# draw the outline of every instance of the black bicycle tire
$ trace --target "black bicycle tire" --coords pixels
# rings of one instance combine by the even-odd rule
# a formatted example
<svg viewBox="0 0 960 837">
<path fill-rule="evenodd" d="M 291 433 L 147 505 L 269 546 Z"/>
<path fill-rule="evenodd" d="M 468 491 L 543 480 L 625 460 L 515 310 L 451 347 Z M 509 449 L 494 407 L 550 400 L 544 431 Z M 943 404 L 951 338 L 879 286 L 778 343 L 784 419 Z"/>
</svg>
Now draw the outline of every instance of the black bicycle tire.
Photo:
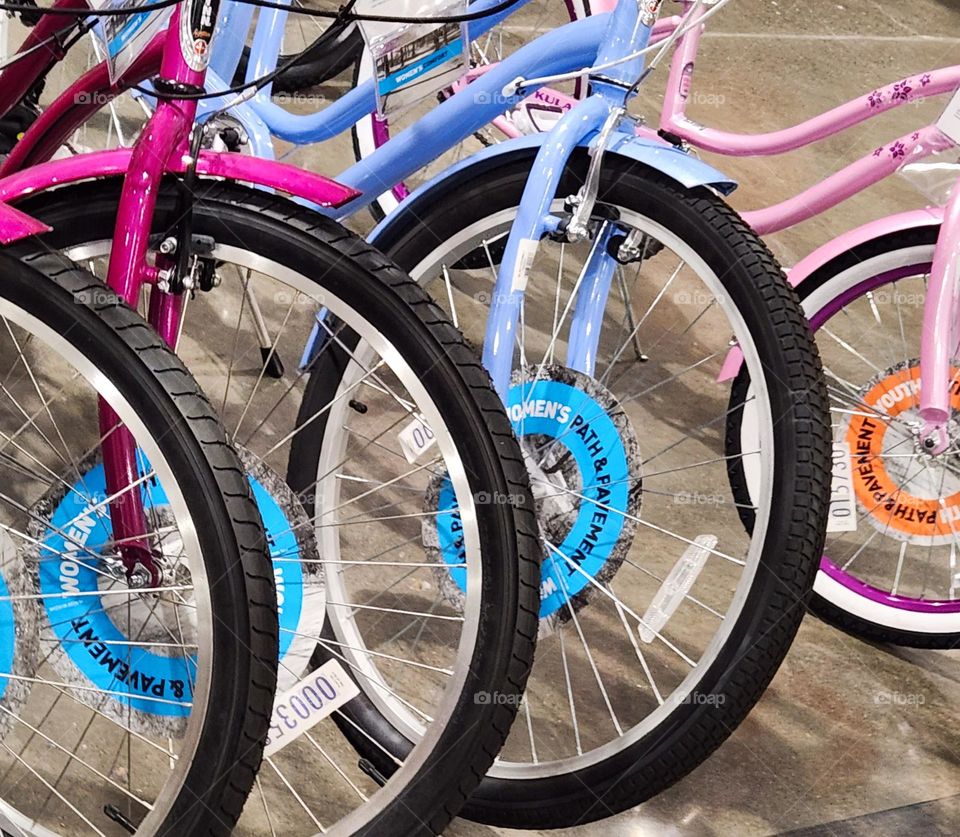
<svg viewBox="0 0 960 837">
<path fill-rule="evenodd" d="M 190 507 L 208 577 L 218 579 L 210 588 L 213 619 L 211 686 L 211 711 L 204 720 L 196 755 L 159 833 L 227 835 L 239 816 L 259 768 L 276 686 L 278 627 L 272 568 L 260 517 L 243 469 L 210 405 L 187 370 L 146 323 L 91 275 L 51 250 L 43 240 L 27 239 L 4 250 L 3 261 L 18 262 L 26 272 L 5 271 L 1 293 L 58 331 L 81 352 L 94 359 L 97 368 L 137 412 L 161 447 Z"/>
<path fill-rule="evenodd" d="M 273 81 L 273 90 L 277 93 L 292 93 L 301 92 L 330 80 L 346 70 L 355 62 L 365 46 L 359 30 L 352 21 L 334 23 L 317 38 L 313 43 L 300 53 L 289 54 L 279 53 L 277 67 L 296 61 Z M 250 56 L 250 46 L 244 46 L 232 83 L 236 85 L 244 83 Z"/>
<path fill-rule="evenodd" d="M 411 347 L 408 362 L 425 371 L 421 381 L 445 379 L 451 382 L 448 396 L 489 426 L 495 435 L 471 440 L 463 455 L 473 473 L 486 473 L 493 485 L 472 486 L 477 491 L 495 491 L 521 498 L 516 504 L 486 504 L 483 515 L 484 564 L 480 635 L 467 683 L 448 727 L 441 733 L 434 751 L 404 791 L 363 832 L 386 835 L 439 833 L 455 814 L 494 760 L 508 732 L 532 662 L 539 602 L 539 548 L 525 468 L 506 414 L 476 356 L 421 289 L 384 256 L 338 224 L 283 197 L 228 183 L 206 183 L 193 208 L 193 229 L 259 253 L 321 283 L 321 279 L 356 310 L 381 317 L 381 330 L 393 331 Z M 121 182 L 119 178 L 64 188 L 28 199 L 17 205 L 54 228 L 44 240 L 57 249 L 111 236 Z M 177 190 L 172 180 L 162 187 L 154 222 L 158 232 L 177 217 Z M 485 704 L 474 699 L 477 693 L 495 691 L 507 696 L 501 703 Z"/>
<path fill-rule="evenodd" d="M 738 618 L 737 627 L 697 688 L 725 696 L 719 707 L 684 705 L 642 739 L 607 760 L 566 775 L 515 781 L 487 777 L 460 815 L 492 825 L 518 828 L 554 828 L 594 821 L 636 805 L 669 787 L 705 760 L 746 716 L 776 672 L 802 620 L 822 547 L 829 496 L 830 429 L 825 386 L 811 336 L 794 294 L 769 251 L 726 204 L 706 188 L 688 189 L 641 164 L 611 155 L 603 167 L 599 201 L 632 208 L 672 229 L 687 242 L 699 242 L 699 253 L 714 269 L 760 338 L 757 343 L 771 374 L 767 383 L 776 400 L 770 406 L 781 419 L 773 429 L 779 450 L 772 535 L 764 546 L 758 580 Z M 535 150 L 520 149 L 445 183 L 423 198 L 401 205 L 393 222 L 375 243 L 408 271 L 429 253 L 479 218 L 516 206 L 532 167 Z M 582 148 L 570 160 L 557 194 L 574 194 L 585 179 L 588 157 Z"/>
</svg>

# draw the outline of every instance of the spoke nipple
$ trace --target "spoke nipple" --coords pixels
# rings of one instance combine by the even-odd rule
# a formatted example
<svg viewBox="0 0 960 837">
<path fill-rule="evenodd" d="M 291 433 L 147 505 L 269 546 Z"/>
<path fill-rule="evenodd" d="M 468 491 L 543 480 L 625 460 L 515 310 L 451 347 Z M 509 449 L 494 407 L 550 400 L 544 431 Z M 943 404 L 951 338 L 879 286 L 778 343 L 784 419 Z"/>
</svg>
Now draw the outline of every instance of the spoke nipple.
<svg viewBox="0 0 960 837">
<path fill-rule="evenodd" d="M 111 820 L 119 825 L 130 834 L 135 834 L 138 829 L 136 825 L 128 818 L 124 815 L 116 805 L 108 804 L 103 807 L 103 813 Z"/>
<path fill-rule="evenodd" d="M 375 782 L 382 787 L 386 785 L 387 779 L 376 767 L 371 761 L 365 758 L 361 758 L 358 763 L 358 768 Z"/>
</svg>

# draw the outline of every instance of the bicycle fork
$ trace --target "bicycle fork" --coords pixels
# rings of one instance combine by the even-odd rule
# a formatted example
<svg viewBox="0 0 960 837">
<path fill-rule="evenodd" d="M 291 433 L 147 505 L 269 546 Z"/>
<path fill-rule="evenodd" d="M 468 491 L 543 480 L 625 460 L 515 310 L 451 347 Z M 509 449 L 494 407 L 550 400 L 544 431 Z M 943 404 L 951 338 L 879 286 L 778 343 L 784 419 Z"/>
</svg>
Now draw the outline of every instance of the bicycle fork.
<svg viewBox="0 0 960 837">
<path fill-rule="evenodd" d="M 603 96 L 593 95 L 561 118 L 539 150 L 532 171 L 545 173 L 542 178 L 528 180 L 509 234 L 495 284 L 484 344 L 483 360 L 501 397 L 506 398 L 513 364 L 514 345 L 529 273 L 540 241 L 546 235 L 560 235 L 571 241 L 591 240 L 590 252 L 571 294 L 577 298 L 571 321 L 565 366 L 591 376 L 595 374 L 596 352 L 605 308 L 618 263 L 612 252 L 622 234 L 614 219 L 602 220 L 595 229 L 593 219 L 603 155 L 610 136 L 624 116 L 623 107 L 614 106 Z M 583 187 L 575 194 L 564 199 L 570 214 L 566 220 L 552 213 L 552 208 L 567 161 L 575 148 L 594 131 L 598 136 L 590 149 L 591 160 Z"/>
<path fill-rule="evenodd" d="M 952 361 L 957 354 L 960 331 L 960 181 L 954 187 L 944 212 L 931 267 L 923 319 L 920 353 L 920 417 L 923 423 L 920 432 L 920 441 L 926 451 L 934 455 L 943 453 L 951 445 L 946 428 L 950 417 L 950 390 L 953 378 Z"/>
<path fill-rule="evenodd" d="M 179 333 L 182 305 L 182 294 L 166 292 L 178 268 L 166 256 L 159 256 L 155 266 L 148 263 L 149 239 L 158 196 L 163 177 L 174 155 L 190 155 L 189 140 L 196 110 L 195 102 L 161 100 L 133 147 L 128 176 L 124 178 L 107 273 L 107 284 L 130 306 L 136 308 L 144 284 L 153 285 L 148 318 L 167 344 L 173 346 Z M 135 587 L 157 587 L 161 580 L 161 572 L 146 537 L 146 517 L 139 486 L 143 480 L 139 475 L 136 440 L 110 406 L 101 399 L 99 420 L 112 527 L 129 583 Z M 204 73 L 189 69 L 174 40 L 167 38 L 157 86 L 200 89 Z M 179 26 L 180 8 L 174 12 L 169 25 L 175 32 Z"/>
<path fill-rule="evenodd" d="M 593 377 L 602 318 L 617 265 L 613 252 L 619 232 L 614 219 L 605 220 L 594 230 L 594 209 L 598 196 L 601 167 L 610 137 L 625 117 L 626 102 L 643 70 L 642 58 L 629 56 L 647 44 L 659 10 L 659 0 L 642 3 L 619 2 L 612 13 L 597 58 L 598 66 L 607 66 L 604 74 L 591 77 L 594 93 L 565 112 L 543 141 L 531 171 L 543 174 L 528 179 L 507 241 L 495 284 L 484 343 L 483 360 L 501 397 L 506 399 L 510 383 L 514 348 L 528 275 L 541 239 L 547 235 L 558 234 L 571 241 L 592 240 L 592 249 L 575 287 L 576 305 L 571 324 L 565 366 Z M 567 162 L 577 146 L 593 133 L 598 135 L 589 148 L 590 162 L 584 183 L 576 194 L 565 199 L 570 218 L 564 220 L 551 212 Z"/>
</svg>

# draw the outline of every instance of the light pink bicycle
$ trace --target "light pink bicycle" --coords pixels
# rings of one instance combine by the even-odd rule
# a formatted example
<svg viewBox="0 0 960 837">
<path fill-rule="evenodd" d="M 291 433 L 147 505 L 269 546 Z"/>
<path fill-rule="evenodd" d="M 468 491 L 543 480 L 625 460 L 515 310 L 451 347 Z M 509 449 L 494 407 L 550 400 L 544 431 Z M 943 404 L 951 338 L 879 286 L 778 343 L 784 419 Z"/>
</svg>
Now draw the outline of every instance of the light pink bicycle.
<svg viewBox="0 0 960 837">
<path fill-rule="evenodd" d="M 788 272 L 789 283 L 797 289 L 818 339 L 831 394 L 834 417 L 834 487 L 827 548 L 814 588 L 813 609 L 828 621 L 869 639 L 926 647 L 954 647 L 960 639 L 960 442 L 957 423 L 957 330 L 960 323 L 957 294 L 960 283 L 960 189 L 954 189 L 946 206 L 895 214 L 847 232 L 807 256 Z M 776 155 L 810 145 L 893 108 L 960 89 L 960 65 L 913 74 L 791 128 L 756 136 L 728 133 L 700 125 L 685 115 L 702 27 L 681 37 L 670 67 L 658 134 L 669 141 L 730 156 Z M 880 180 L 942 151 L 930 169 L 950 184 L 960 171 L 943 163 L 959 160 L 955 141 L 933 124 L 881 144 L 869 154 L 782 203 L 743 215 L 759 234 L 781 231 L 825 211 Z M 736 375 L 737 357 L 730 357 L 726 373 Z"/>
</svg>

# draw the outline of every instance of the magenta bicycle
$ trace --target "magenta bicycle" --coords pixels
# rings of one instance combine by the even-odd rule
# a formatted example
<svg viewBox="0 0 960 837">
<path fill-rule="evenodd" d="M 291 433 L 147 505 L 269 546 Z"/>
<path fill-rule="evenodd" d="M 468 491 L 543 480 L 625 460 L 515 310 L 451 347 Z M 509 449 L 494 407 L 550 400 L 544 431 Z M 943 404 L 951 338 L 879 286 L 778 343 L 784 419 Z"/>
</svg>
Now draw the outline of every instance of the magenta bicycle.
<svg viewBox="0 0 960 837">
<path fill-rule="evenodd" d="M 279 605 L 278 699 L 269 717 L 270 688 L 263 689 L 259 718 L 271 720 L 263 768 L 236 830 L 241 834 L 408 833 L 442 829 L 489 767 L 517 711 L 535 645 L 539 552 L 526 472 L 504 408 L 464 339 L 407 275 L 338 224 L 284 195 L 324 207 L 339 207 L 356 196 L 353 190 L 296 167 L 211 149 L 211 134 L 195 123 L 218 3 L 193 0 L 145 8 L 168 26 L 142 55 L 160 64 L 152 83 L 159 101 L 132 147 L 77 155 L 21 170 L 3 181 L 0 191 L 4 238 L 29 237 L 38 247 L 66 252 L 144 314 L 163 339 L 191 367 L 224 421 L 246 471 L 266 531 Z M 135 494 L 116 504 L 116 487 L 138 472 L 142 447 L 123 425 L 107 435 L 102 462 L 82 462 L 76 479 L 108 505 L 121 558 L 118 570 L 102 539 L 92 543 L 84 561 L 95 589 L 107 568 L 150 596 L 166 568 L 143 543 L 156 505 Z M 34 770 L 60 802 L 10 818 L 12 834 L 109 830 L 97 794 L 75 800 L 71 771 L 52 761 Z M 90 654 L 85 622 L 58 619 L 60 601 L 92 595 L 59 574 L 50 582 L 64 589 L 37 597 L 40 622 L 62 627 L 71 688 L 82 690 L 119 675 Z M 360 757 L 335 722 L 361 691 L 402 724 L 407 747 L 376 763 Z M 456 607 L 428 592 L 436 590 L 435 565 L 421 537 L 425 499 L 442 482 L 447 523 L 456 530 L 456 570 L 467 591 Z M 78 31 L 72 17 L 44 13 L 19 57 L 0 74 L 1 112 L 56 59 L 44 48 Z M 135 732 L 174 742 L 162 752 L 174 760 L 183 727 L 180 716 L 143 705 L 118 688 L 96 708 L 112 717 L 136 716 Z M 247 748 L 230 799 L 211 827 L 216 834 L 235 825 L 263 738 L 234 731 L 221 732 L 227 754 Z M 130 792 L 115 823 L 138 833 L 178 832 L 162 804 Z M 306 451 L 324 464 L 293 494 L 282 476 Z M 59 527 L 73 498 L 59 493 L 42 509 L 42 522 Z M 100 618 L 117 643 L 136 643 L 136 629 L 107 615 Z M 316 327 L 322 330 L 311 357 L 300 361 L 305 340 Z M 67 767 L 83 756 L 77 743 L 63 745 Z M 332 610 L 349 629 L 334 636 L 327 625 Z M 118 418 L 102 403 L 100 425 L 114 429 Z M 323 570 L 339 575 L 335 595 L 328 590 Z M 118 781 L 97 763 L 107 785 Z M 82 6 L 60 0 L 58 12 Z"/>
</svg>

